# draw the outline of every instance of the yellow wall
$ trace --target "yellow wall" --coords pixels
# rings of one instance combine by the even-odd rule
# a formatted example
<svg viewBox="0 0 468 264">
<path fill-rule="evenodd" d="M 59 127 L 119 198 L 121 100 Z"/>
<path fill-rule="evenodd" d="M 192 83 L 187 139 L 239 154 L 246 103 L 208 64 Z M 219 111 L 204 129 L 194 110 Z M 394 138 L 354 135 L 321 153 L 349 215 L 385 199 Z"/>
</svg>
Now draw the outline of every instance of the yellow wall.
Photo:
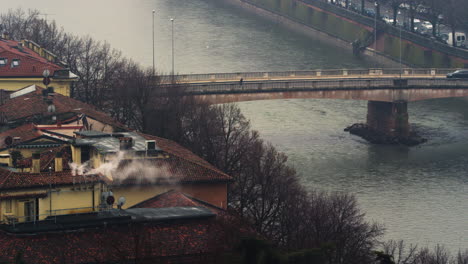
<svg viewBox="0 0 468 264">
<path fill-rule="evenodd" d="M 76 183 L 74 187 L 69 186 L 63 187 L 53 188 L 51 195 L 44 198 L 38 198 L 39 212 L 39 219 L 41 220 L 46 218 L 50 214 L 49 209 L 61 211 L 56 211 L 56 214 L 68 214 L 89 212 L 93 211 L 93 190 L 92 188 L 93 184 L 88 184 L 87 189 L 83 183 L 82 185 Z M 12 211 L 10 213 L 18 217 L 19 222 L 24 221 L 24 202 L 29 201 L 36 201 L 36 198 L 29 198 L 25 199 L 16 199 L 12 200 Z M 38 193 L 49 192 L 49 188 L 43 188 L 41 189 L 37 189 L 24 191 L 6 192 L 0 193 L 3 195 L 19 195 L 31 193 Z M 97 210 L 100 202 L 100 184 L 94 184 L 94 202 L 95 210 Z M 2 200 L 0 203 L 0 212 L 2 221 L 6 221 L 7 200 Z M 81 209 L 73 209 L 75 208 L 83 208 Z M 69 209 L 67 210 L 60 210 L 61 209 Z M 52 197 L 52 204 L 50 202 Z"/>
<path fill-rule="evenodd" d="M 11 91 L 16 91 L 26 87 L 34 84 L 41 87 L 46 87 L 42 82 L 42 78 L 0 78 L 0 89 Z M 62 80 L 57 80 L 51 79 L 51 83 L 48 86 L 54 87 L 54 92 L 67 96 L 70 96 L 70 88 L 71 84 L 74 80 L 71 79 L 66 81 Z"/>
<path fill-rule="evenodd" d="M 61 211 L 56 211 L 56 215 L 63 214 L 84 213 L 93 211 L 93 185 L 88 184 L 87 189 L 83 183 L 82 185 L 76 183 L 74 187 L 58 187 L 52 191 L 51 199 L 48 197 L 39 200 L 39 215 L 44 215 L 41 219 L 45 218 L 49 214 L 50 206 L 50 202 L 52 199 L 52 210 L 59 210 Z M 94 184 L 94 205 L 96 211 L 100 201 L 100 193 L 99 184 Z M 75 209 L 77 208 L 84 208 L 82 209 Z M 60 210 L 61 209 L 68 209 L 66 210 Z"/>
<path fill-rule="evenodd" d="M 48 192 L 48 197 L 38 199 L 39 211 L 39 220 L 43 220 L 49 215 L 51 210 L 58 215 L 65 214 L 84 213 L 98 210 L 102 189 L 108 190 L 100 184 L 87 184 L 86 188 L 84 184 L 80 185 L 77 180 L 75 186 L 69 186 L 53 188 L 50 196 L 48 187 L 38 189 L 22 191 L 4 192 L 0 193 L 2 195 L 18 195 L 32 193 L 39 193 Z M 177 190 L 196 198 L 222 208 L 226 208 L 227 194 L 227 184 L 185 184 L 183 185 L 163 185 L 141 186 L 125 186 L 112 188 L 116 202 L 113 207 L 116 208 L 117 201 L 122 196 L 126 197 L 126 202 L 123 208 L 125 209 L 162 193 L 172 190 Z M 36 197 L 26 199 L 16 199 L 12 200 L 12 209 L 10 214 L 15 215 L 20 222 L 24 221 L 24 202 L 31 201 L 36 201 Z M 0 201 L 0 219 L 6 222 L 6 214 L 7 200 Z M 93 195 L 94 197 L 94 209 L 93 206 Z"/>
<path fill-rule="evenodd" d="M 81 164 L 81 149 L 80 147 L 76 147 L 72 145 L 71 144 L 72 160 L 73 162 L 77 164 Z"/>
</svg>

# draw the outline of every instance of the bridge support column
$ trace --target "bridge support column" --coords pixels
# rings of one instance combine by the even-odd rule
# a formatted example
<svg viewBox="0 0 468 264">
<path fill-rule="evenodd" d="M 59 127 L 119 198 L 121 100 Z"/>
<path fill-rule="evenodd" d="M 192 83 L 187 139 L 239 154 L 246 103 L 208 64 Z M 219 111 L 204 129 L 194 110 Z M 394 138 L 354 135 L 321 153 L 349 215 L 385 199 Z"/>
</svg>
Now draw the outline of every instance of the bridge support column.
<svg viewBox="0 0 468 264">
<path fill-rule="evenodd" d="M 408 120 L 407 102 L 403 101 L 391 102 L 369 101 L 368 102 L 367 125 L 374 130 L 382 133 L 388 136 L 395 137 L 400 137 L 405 138 L 409 137 L 410 132 L 410 128 Z"/>
</svg>

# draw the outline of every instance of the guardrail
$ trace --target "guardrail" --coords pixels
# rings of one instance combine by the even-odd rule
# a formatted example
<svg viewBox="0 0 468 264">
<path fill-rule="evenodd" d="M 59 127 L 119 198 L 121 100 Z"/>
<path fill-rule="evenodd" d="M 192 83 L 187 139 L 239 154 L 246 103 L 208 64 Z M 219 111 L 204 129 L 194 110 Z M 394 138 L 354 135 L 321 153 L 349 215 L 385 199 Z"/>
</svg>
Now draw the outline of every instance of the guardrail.
<svg viewBox="0 0 468 264">
<path fill-rule="evenodd" d="M 88 210 L 92 211 L 96 209 L 97 208 L 89 207 L 80 207 L 78 208 L 69 208 L 63 209 L 47 210 L 48 213 L 44 214 L 35 214 L 27 216 L 22 216 L 10 215 L 6 217 L 7 219 L 5 223 L 14 227 L 18 224 L 22 224 L 31 223 L 34 225 L 39 221 L 44 222 L 56 222 L 56 217 L 59 216 L 68 215 L 71 213 L 60 213 L 63 212 L 81 210 Z M 39 219 L 41 220 L 36 220 Z"/>
<path fill-rule="evenodd" d="M 439 69 L 417 68 L 377 68 L 373 69 L 327 69 L 323 70 L 319 69 L 314 70 L 296 71 L 266 72 L 247 72 L 225 73 L 188 74 L 182 74 L 174 77 L 175 81 L 179 83 L 204 82 L 211 82 L 227 80 L 238 80 L 242 79 L 245 81 L 263 79 L 288 78 L 294 79 L 297 78 L 310 78 L 349 76 L 358 76 L 362 77 L 369 76 L 379 76 L 383 77 L 388 76 L 402 75 L 403 77 L 422 76 L 431 76 L 431 77 L 443 75 L 452 72 L 457 69 Z M 161 77 L 163 83 L 171 83 L 173 80 L 173 76 L 167 75 Z"/>
<path fill-rule="evenodd" d="M 271 92 L 279 91 L 318 90 L 331 90 L 376 89 L 425 89 L 429 88 L 448 89 L 468 89 L 468 79 L 425 78 L 395 79 L 391 78 L 383 79 L 371 79 L 358 78 L 354 79 L 335 79 L 313 80 L 270 81 L 258 81 L 244 82 L 242 85 L 237 82 L 223 82 L 193 83 L 187 86 L 184 93 L 193 95 L 200 94 L 233 93 Z"/>
</svg>

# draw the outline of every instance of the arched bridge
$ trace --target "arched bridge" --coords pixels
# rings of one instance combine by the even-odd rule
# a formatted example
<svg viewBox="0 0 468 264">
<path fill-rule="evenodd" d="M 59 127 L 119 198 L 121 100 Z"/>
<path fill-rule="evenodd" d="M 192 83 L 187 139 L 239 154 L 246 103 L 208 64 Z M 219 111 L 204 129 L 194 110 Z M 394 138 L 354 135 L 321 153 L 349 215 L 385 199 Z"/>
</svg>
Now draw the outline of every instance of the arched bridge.
<svg viewBox="0 0 468 264">
<path fill-rule="evenodd" d="M 391 136 L 408 136 L 410 132 L 407 109 L 407 103 L 413 101 L 441 98 L 458 97 L 468 96 L 468 79 L 446 79 L 446 74 L 456 69 L 404 69 L 351 69 L 275 72 L 258 72 L 202 74 L 181 75 L 177 76 L 177 82 L 184 85 L 184 94 L 213 104 L 256 100 L 301 98 L 318 98 L 368 100 L 367 123 L 369 127 Z M 165 80 L 169 82 L 169 76 L 167 76 Z"/>
</svg>

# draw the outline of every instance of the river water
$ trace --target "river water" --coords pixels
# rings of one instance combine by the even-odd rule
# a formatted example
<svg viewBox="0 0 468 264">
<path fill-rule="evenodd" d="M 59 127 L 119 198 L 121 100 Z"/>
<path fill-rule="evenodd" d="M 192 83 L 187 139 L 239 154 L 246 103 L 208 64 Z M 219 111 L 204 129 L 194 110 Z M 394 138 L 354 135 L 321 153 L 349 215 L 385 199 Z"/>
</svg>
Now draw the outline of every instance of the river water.
<svg viewBox="0 0 468 264">
<path fill-rule="evenodd" d="M 358 138 L 343 132 L 343 128 L 355 122 L 366 121 L 366 101 L 296 99 L 246 102 L 238 103 L 244 114 L 251 120 L 253 128 L 259 131 L 263 137 L 289 156 L 289 164 L 296 168 L 304 185 L 311 189 L 351 192 L 356 195 L 368 219 L 384 223 L 387 230 L 385 239 L 401 239 L 424 246 L 433 246 L 438 243 L 443 244 L 453 252 L 468 248 L 468 102 L 464 99 L 451 99 L 431 100 L 409 104 L 410 121 L 419 132 L 429 138 L 429 142 L 417 147 L 373 146 Z M 226 6 L 219 0 L 89 0 L 73 1 L 51 0 L 0 0 L 2 10 L 19 7 L 39 9 L 46 19 L 55 19 L 66 31 L 81 35 L 89 35 L 98 40 L 109 42 L 113 47 L 122 51 L 124 55 L 146 66 L 152 66 L 152 10 L 155 9 L 155 55 L 156 67 L 159 72 L 167 73 L 171 71 L 173 54 L 175 72 L 182 73 L 232 72 L 245 71 L 274 71 L 337 68 L 360 68 L 370 67 L 364 62 L 353 58 L 350 53 L 315 40 L 307 38 L 233 7 Z M 174 53 L 171 52 L 174 39 Z"/>
</svg>

